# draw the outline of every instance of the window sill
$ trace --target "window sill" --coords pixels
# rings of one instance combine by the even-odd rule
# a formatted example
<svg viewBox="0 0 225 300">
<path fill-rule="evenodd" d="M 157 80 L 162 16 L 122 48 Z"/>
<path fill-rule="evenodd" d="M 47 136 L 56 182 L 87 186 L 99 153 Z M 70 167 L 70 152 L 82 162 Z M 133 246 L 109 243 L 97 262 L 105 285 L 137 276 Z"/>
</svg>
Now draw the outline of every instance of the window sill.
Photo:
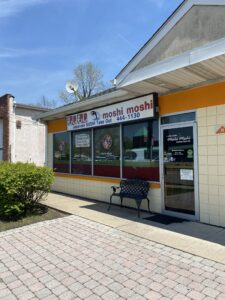
<svg viewBox="0 0 225 300">
<path fill-rule="evenodd" d="M 74 179 L 87 180 L 93 181 L 104 182 L 110 183 L 119 184 L 122 179 L 107 177 L 94 176 L 88 175 L 80 175 L 72 174 L 60 173 L 56 172 L 54 173 L 56 177 L 61 177 Z M 159 182 L 152 182 L 150 181 L 149 183 L 151 188 L 158 189 L 156 188 L 161 188 L 161 186 Z"/>
</svg>

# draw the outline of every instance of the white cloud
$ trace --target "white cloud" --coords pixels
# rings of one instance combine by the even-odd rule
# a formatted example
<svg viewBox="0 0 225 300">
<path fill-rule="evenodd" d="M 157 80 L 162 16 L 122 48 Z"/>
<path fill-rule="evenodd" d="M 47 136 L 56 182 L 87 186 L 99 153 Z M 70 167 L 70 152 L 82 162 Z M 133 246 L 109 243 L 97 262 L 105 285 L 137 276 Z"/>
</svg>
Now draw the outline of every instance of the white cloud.
<svg viewBox="0 0 225 300">
<path fill-rule="evenodd" d="M 16 58 L 31 55 L 39 55 L 48 54 L 49 52 L 48 50 L 44 48 L 26 49 L 12 48 L 0 47 L 0 59 L 5 58 Z"/>
<path fill-rule="evenodd" d="M 0 0 L 0 18 L 4 17 L 8 17 L 20 12 L 31 6 L 37 5 L 40 4 L 45 3 L 48 1 L 46 0 Z"/>
</svg>

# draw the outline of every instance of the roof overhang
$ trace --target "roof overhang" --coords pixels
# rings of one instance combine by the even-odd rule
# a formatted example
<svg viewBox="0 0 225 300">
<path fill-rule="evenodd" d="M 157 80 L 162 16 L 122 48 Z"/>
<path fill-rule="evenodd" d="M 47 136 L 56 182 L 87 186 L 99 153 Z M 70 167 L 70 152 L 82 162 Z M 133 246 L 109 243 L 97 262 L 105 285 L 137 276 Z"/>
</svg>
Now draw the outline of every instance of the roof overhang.
<svg viewBox="0 0 225 300">
<path fill-rule="evenodd" d="M 134 56 L 120 72 L 116 77 L 116 81 L 118 86 L 120 86 L 122 81 L 127 77 L 138 64 L 169 32 L 187 13 L 193 6 L 199 6 L 210 5 L 214 6 L 221 5 L 225 5 L 225 0 L 184 0 L 180 5 L 162 25 L 144 45 Z"/>
<path fill-rule="evenodd" d="M 95 97 L 85 100 L 60 107 L 48 112 L 42 114 L 37 117 L 37 119 L 40 119 L 45 121 L 63 118 L 67 115 L 88 110 L 106 105 L 112 104 L 118 102 L 132 98 L 134 95 L 131 93 L 127 91 L 120 89 L 118 89 L 118 90 Z"/>
<path fill-rule="evenodd" d="M 166 94 L 174 91 L 191 87 L 203 85 L 212 82 L 220 81 L 225 79 L 225 38 L 213 42 L 185 53 L 162 61 L 132 72 L 127 75 L 122 81 L 117 83 L 118 88 L 121 88 L 125 90 L 139 94 L 156 92 L 160 94 Z"/>
<path fill-rule="evenodd" d="M 15 106 L 16 108 L 25 109 L 36 111 L 39 111 L 40 113 L 42 112 L 46 112 L 52 110 L 47 108 L 41 107 L 30 105 L 25 104 L 21 103 L 16 103 Z"/>
</svg>

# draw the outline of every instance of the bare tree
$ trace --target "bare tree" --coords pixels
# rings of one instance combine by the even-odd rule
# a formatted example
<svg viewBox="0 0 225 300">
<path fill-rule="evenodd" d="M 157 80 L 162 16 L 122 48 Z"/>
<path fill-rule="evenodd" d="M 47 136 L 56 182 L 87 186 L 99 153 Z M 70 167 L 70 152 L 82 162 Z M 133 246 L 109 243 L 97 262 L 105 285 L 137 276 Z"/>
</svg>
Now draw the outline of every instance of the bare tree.
<svg viewBox="0 0 225 300">
<path fill-rule="evenodd" d="M 45 96 L 42 96 L 41 100 L 36 103 L 37 106 L 45 108 L 52 109 L 57 107 L 57 102 L 53 99 L 49 99 Z"/>
<path fill-rule="evenodd" d="M 106 84 L 102 81 L 103 76 L 101 71 L 97 66 L 90 62 L 88 62 L 83 64 L 79 64 L 74 70 L 74 76 L 73 80 L 77 83 L 78 87 L 78 90 L 74 93 L 70 94 L 66 91 L 64 91 L 60 92 L 59 96 L 62 101 L 67 104 L 67 103 L 71 103 L 76 101 L 80 101 L 85 99 L 88 98 L 94 94 L 102 91 L 106 88 Z"/>
</svg>

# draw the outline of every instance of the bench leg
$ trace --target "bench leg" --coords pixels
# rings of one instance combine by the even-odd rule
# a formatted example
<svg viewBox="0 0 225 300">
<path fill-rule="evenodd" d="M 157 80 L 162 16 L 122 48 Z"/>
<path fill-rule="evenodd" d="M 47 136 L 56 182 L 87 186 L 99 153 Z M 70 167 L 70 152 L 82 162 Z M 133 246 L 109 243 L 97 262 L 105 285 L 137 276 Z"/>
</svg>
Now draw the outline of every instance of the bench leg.
<svg viewBox="0 0 225 300">
<path fill-rule="evenodd" d="M 142 200 L 139 200 L 135 199 L 137 206 L 138 214 L 138 218 L 140 218 L 140 208 Z"/>
<path fill-rule="evenodd" d="M 121 203 L 121 208 L 123 205 L 122 206 L 123 203 L 123 197 L 120 197 Z"/>
<path fill-rule="evenodd" d="M 150 209 L 150 201 L 148 197 L 147 198 L 148 204 L 148 208 L 149 214 L 151 212 Z"/>
<path fill-rule="evenodd" d="M 110 197 L 110 202 L 107 210 L 109 211 L 111 207 L 112 201 L 112 197 L 114 196 L 113 193 Z"/>
</svg>

